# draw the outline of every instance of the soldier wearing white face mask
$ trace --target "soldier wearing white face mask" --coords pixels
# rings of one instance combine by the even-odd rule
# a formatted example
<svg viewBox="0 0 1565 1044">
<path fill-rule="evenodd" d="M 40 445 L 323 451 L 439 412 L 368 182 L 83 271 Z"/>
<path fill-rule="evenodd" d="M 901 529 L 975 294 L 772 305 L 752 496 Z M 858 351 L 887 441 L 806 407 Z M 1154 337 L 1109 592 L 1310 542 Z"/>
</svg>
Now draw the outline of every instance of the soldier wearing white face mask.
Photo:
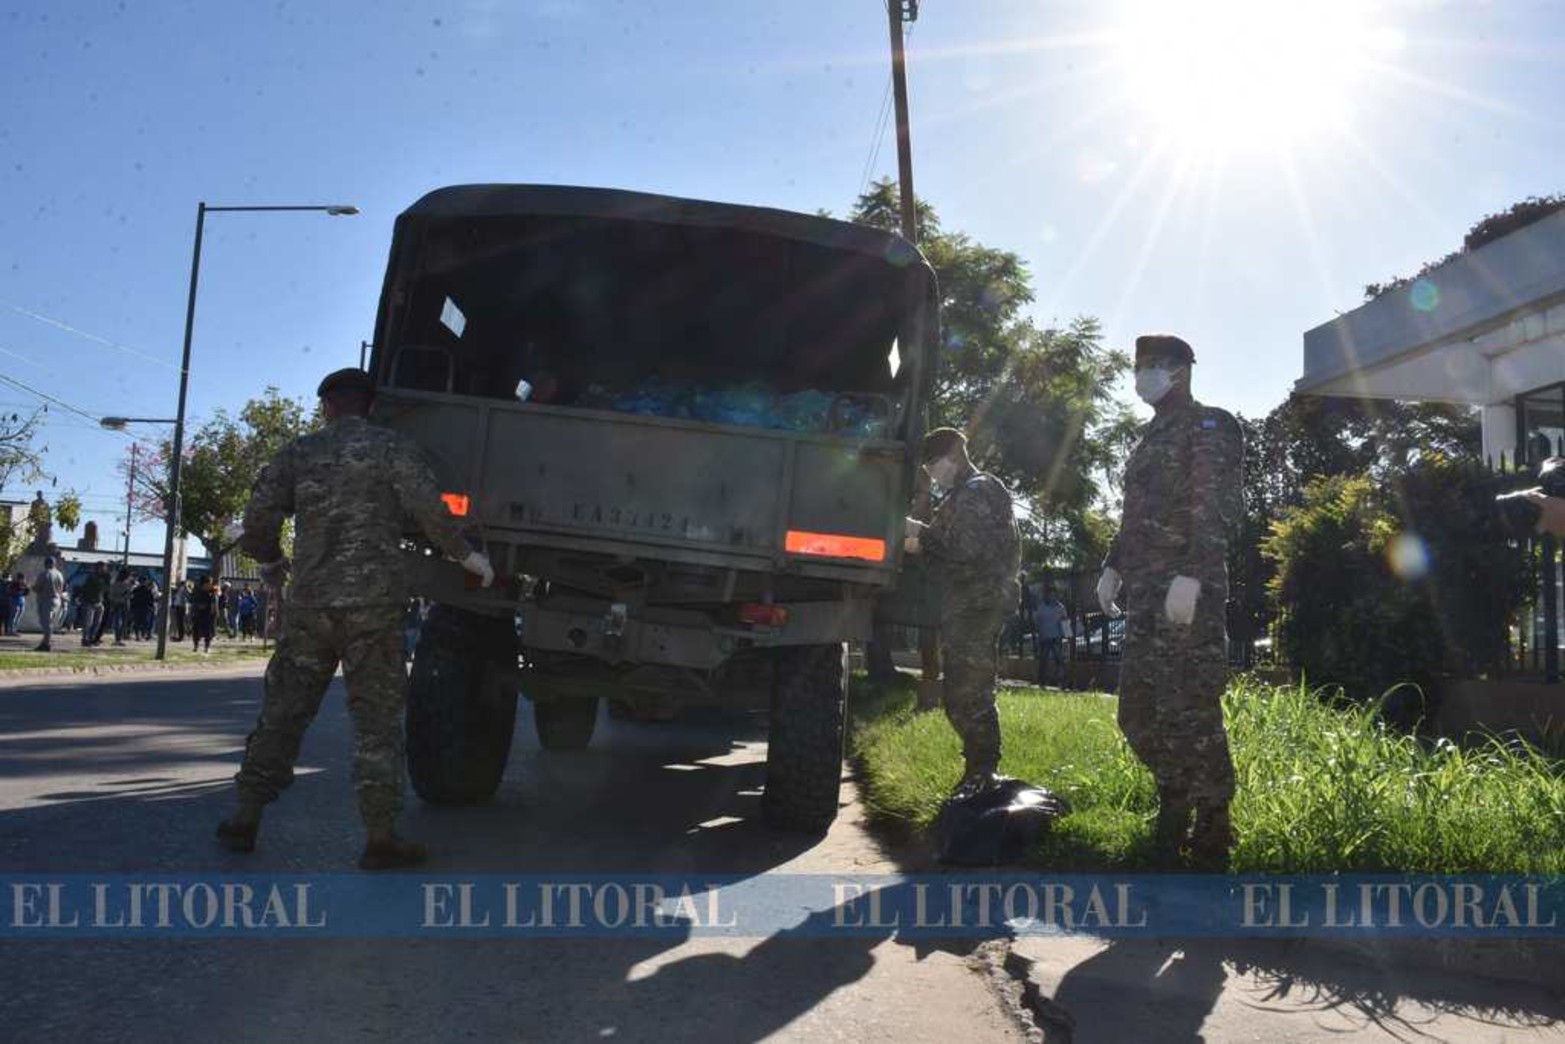
<svg viewBox="0 0 1565 1044">
<path fill-rule="evenodd" d="M 952 428 L 939 428 L 926 435 L 921 452 L 932 482 L 948 492 L 928 523 L 909 518 L 905 550 L 926 557 L 942 589 L 941 652 L 945 675 L 944 704 L 948 720 L 962 741 L 965 773 L 957 788 L 975 792 L 992 784 L 1001 758 L 1001 733 L 995 704 L 998 641 L 1005 616 L 1017 604 L 1020 539 L 1011 494 L 998 478 L 978 471 L 968 456 L 965 435 Z"/>
<path fill-rule="evenodd" d="M 1242 435 L 1232 414 L 1196 402 L 1189 391 L 1194 352 L 1182 338 L 1152 334 L 1136 340 L 1135 378 L 1138 395 L 1156 410 L 1126 464 L 1123 522 L 1105 561 L 1097 592 L 1104 611 L 1116 616 L 1122 586 L 1127 596 L 1128 616 L 1119 690 L 1119 722 L 1133 750 L 1154 775 L 1160 799 L 1154 840 L 1161 860 L 1186 859 L 1194 868 L 1217 869 L 1225 865 L 1233 840 L 1229 811 L 1235 780 L 1219 703 L 1227 680 L 1223 611 L 1229 594 L 1226 567 L 1227 537 L 1242 515 Z"/>
</svg>

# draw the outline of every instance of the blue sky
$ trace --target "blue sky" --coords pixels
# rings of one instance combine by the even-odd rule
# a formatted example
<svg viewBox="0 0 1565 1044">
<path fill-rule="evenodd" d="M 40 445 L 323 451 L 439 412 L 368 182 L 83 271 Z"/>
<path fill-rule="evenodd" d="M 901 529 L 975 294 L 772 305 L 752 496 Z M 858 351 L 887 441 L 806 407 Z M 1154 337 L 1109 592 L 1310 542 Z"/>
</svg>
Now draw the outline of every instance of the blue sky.
<svg viewBox="0 0 1565 1044">
<path fill-rule="evenodd" d="M 895 173 L 891 132 L 874 148 L 888 77 L 886 20 L 880 0 L 671 2 L 596 0 L 452 0 L 446 3 L 13 1 L 0 9 L 0 370 L 89 413 L 172 416 L 196 204 L 355 203 L 361 216 L 215 214 L 208 219 L 190 387 L 193 422 L 241 404 L 270 384 L 306 397 L 324 371 L 357 362 L 359 340 L 369 337 L 393 219 L 422 192 L 449 183 L 497 181 L 602 185 L 799 209 L 845 211 L 870 176 Z M 1161 23 L 1172 1 L 924 0 L 909 43 L 916 186 L 950 228 L 1022 255 L 1033 274 L 1040 322 L 1096 314 L 1116 345 L 1149 328 L 1181 332 L 1196 346 L 1198 397 L 1255 416 L 1277 405 L 1299 374 L 1302 331 L 1360 303 L 1363 284 L 1408 272 L 1456 247 L 1472 221 L 1526 196 L 1564 191 L 1561 101 L 1565 96 L 1565 4 L 1471 0 L 1252 5 L 1251 24 L 1192 37 L 1204 14 Z M 127 439 L 53 406 L 45 440 L 59 489 L 78 489 L 106 535 L 118 527 Z M 135 548 L 160 549 L 161 526 L 138 526 Z M 7 409 L 32 399 L 14 388 L 0 388 Z"/>
</svg>

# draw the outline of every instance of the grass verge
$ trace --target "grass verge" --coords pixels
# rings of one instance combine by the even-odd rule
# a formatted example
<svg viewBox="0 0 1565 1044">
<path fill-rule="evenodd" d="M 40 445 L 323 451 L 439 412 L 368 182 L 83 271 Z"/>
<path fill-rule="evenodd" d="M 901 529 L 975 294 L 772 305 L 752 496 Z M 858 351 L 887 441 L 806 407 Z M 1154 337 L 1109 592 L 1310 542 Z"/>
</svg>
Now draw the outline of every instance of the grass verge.
<svg viewBox="0 0 1565 1044">
<path fill-rule="evenodd" d="M 133 646 L 123 650 L 78 651 L 67 646 L 57 646 L 54 652 L 13 651 L 0 652 L 0 672 L 41 668 L 65 668 L 84 671 L 95 669 L 157 664 L 151 644 L 144 646 Z M 215 648 L 210 654 L 196 654 L 185 648 L 168 647 L 165 663 L 171 665 L 197 665 L 239 662 L 270 656 L 271 647 L 264 651 L 257 645 Z"/>
<path fill-rule="evenodd" d="M 1231 868 L 1237 872 L 1302 873 L 1340 871 L 1565 874 L 1565 767 L 1529 747 L 1494 740 L 1466 749 L 1445 741 L 1432 744 L 1385 729 L 1371 707 L 1332 704 L 1300 686 L 1269 686 L 1241 677 L 1225 693 L 1224 705 L 1238 784 L 1233 811 L 1238 840 Z M 1131 753 L 1115 723 L 1112 696 L 1003 690 L 998 698 L 1006 753 L 1000 770 L 1064 794 L 1075 808 L 1034 853 L 1037 864 L 1061 870 L 1138 870 L 1150 867 L 1150 827 L 1156 800 L 1151 777 Z M 853 746 L 865 783 L 865 800 L 875 816 L 920 830 L 929 826 L 962 768 L 958 741 L 941 713 L 917 713 L 912 694 L 860 686 L 855 692 Z"/>
</svg>

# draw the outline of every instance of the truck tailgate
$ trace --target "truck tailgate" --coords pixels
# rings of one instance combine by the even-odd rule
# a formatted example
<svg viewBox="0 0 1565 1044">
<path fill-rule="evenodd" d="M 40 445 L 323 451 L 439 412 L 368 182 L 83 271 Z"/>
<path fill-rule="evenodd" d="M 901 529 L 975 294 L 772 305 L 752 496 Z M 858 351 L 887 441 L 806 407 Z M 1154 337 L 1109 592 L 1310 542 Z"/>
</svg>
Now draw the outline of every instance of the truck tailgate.
<svg viewBox="0 0 1565 1044">
<path fill-rule="evenodd" d="M 898 442 L 725 426 L 665 418 L 399 391 L 384 395 L 377 409 L 378 418 L 415 438 L 424 448 L 445 490 L 468 497 L 468 518 L 482 527 L 486 540 L 745 569 L 773 570 L 878 585 L 892 583 L 899 560 L 905 489 L 905 447 Z"/>
</svg>

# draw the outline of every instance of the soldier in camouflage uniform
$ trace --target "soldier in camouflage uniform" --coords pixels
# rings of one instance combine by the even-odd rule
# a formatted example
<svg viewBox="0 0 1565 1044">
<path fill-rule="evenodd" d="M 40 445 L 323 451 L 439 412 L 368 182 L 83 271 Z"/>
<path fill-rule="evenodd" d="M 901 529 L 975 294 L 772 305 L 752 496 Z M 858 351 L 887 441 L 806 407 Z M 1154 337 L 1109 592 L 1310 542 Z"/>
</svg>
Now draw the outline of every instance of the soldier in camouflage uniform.
<svg viewBox="0 0 1565 1044">
<path fill-rule="evenodd" d="M 425 859 L 424 847 L 398 838 L 394 828 L 403 800 L 402 720 L 406 679 L 402 656 L 402 618 L 406 595 L 398 576 L 403 517 L 411 517 L 439 549 L 490 584 L 494 576 L 485 555 L 472 551 L 442 501 L 437 483 L 415 446 L 402 435 L 367 422 L 374 384 L 363 370 L 349 369 L 328 374 L 318 389 L 327 426 L 288 444 L 259 474 L 245 513 L 240 549 L 260 563 L 269 587 L 279 589 L 291 566 L 293 573 L 281 634 L 265 675 L 263 706 L 237 775 L 238 807 L 218 828 L 219 841 L 234 851 L 253 850 L 263 807 L 291 783 L 300 745 L 338 665 L 342 664 L 355 737 L 353 779 L 368 840 L 359 866 L 376 869 L 413 865 Z M 295 561 L 289 564 L 278 541 L 287 515 L 296 517 Z"/>
<path fill-rule="evenodd" d="M 1241 516 L 1242 435 L 1232 414 L 1197 403 L 1189 392 L 1193 350 L 1177 336 L 1153 335 L 1137 338 L 1135 363 L 1138 394 L 1156 409 L 1125 467 L 1123 523 L 1109 550 L 1098 592 L 1105 613 L 1119 614 L 1115 600 L 1123 583 L 1129 608 L 1119 690 L 1118 721 L 1132 749 L 1154 774 L 1160 802 L 1154 837 L 1160 859 L 1169 863 L 1183 855 L 1196 868 L 1224 867 L 1233 841 L 1229 812 L 1235 781 L 1220 704 L 1227 677 L 1224 610 L 1228 597 L 1226 558 L 1228 532 Z"/>
<path fill-rule="evenodd" d="M 925 436 L 922 455 L 932 480 L 947 492 L 928 524 L 909 518 L 907 551 L 924 555 L 939 579 L 943 597 L 940 628 L 946 714 L 963 745 L 964 776 L 959 786 L 984 786 L 996 773 L 1001 755 L 1001 737 L 996 705 L 998 641 L 1006 615 L 1017 605 L 1020 540 L 1009 491 L 997 478 L 977 471 L 968 456 L 965 437 L 953 428 L 940 428 Z"/>
</svg>

